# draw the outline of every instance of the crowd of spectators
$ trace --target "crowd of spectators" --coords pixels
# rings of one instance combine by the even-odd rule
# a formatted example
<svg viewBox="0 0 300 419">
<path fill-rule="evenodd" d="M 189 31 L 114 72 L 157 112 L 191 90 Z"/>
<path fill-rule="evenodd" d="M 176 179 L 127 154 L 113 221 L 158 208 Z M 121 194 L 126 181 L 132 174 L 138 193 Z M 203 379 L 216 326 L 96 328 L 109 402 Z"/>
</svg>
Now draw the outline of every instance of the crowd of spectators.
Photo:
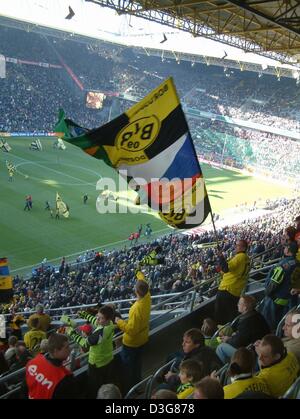
<svg viewBox="0 0 300 419">
<path fill-rule="evenodd" d="M 185 105 L 200 110 L 256 122 L 295 131 L 299 128 L 298 116 L 295 110 L 298 98 L 298 88 L 293 86 L 294 80 L 282 79 L 279 84 L 275 77 L 267 76 L 258 79 L 255 73 L 242 73 L 234 72 L 229 79 L 220 67 L 211 68 L 201 65 L 201 71 L 185 62 L 175 65 L 170 61 L 162 61 L 157 57 L 138 55 L 131 48 L 103 43 L 87 44 L 69 40 L 47 37 L 14 29 L 1 27 L 0 50 L 7 57 L 56 65 L 59 68 L 46 68 L 42 66 L 6 62 L 6 78 L 0 80 L 2 95 L 0 101 L 0 131 L 52 131 L 57 118 L 57 110 L 62 107 L 66 112 L 67 116 L 84 126 L 91 128 L 97 127 L 131 106 L 132 102 L 121 98 L 130 96 L 136 100 L 142 97 L 167 77 L 173 76 L 180 96 Z M 246 168 L 286 176 L 299 171 L 299 144 L 288 138 L 253 130 L 235 127 L 215 120 L 189 118 L 190 128 L 202 156 L 213 161 L 225 163 L 238 168 Z M 85 105 L 85 93 L 90 90 L 97 90 L 109 93 L 102 110 L 87 109 Z M 64 69 L 69 66 L 84 88 L 82 92 Z M 110 92 L 120 95 L 120 99 L 109 97 Z M 224 147 L 224 133 L 227 143 Z M 267 84 L 263 78 L 269 79 Z"/>
<path fill-rule="evenodd" d="M 96 44 L 81 44 L 74 41 L 42 37 L 36 34 L 0 27 L 0 52 L 9 57 L 59 65 L 59 68 L 46 68 L 42 66 L 7 62 L 6 78 L 0 80 L 2 95 L 0 101 L 0 131 L 30 131 L 41 130 L 52 131 L 58 108 L 63 107 L 67 115 L 80 124 L 93 129 L 108 120 L 108 108 L 98 111 L 86 109 L 84 102 L 84 93 L 79 91 L 65 70 L 68 65 L 87 90 L 98 90 L 130 95 L 135 98 L 142 97 L 166 77 L 173 75 L 180 95 L 188 107 L 296 131 L 300 128 L 295 109 L 299 96 L 298 88 L 292 88 L 293 80 L 277 80 L 269 75 L 258 79 L 256 74 L 231 72 L 229 77 L 219 68 L 201 67 L 201 72 L 187 63 L 162 62 L 160 58 L 134 54 L 131 48 Z M 58 267 L 41 265 L 27 279 L 17 275 L 14 279 L 15 302 L 0 308 L 2 313 L 30 312 L 40 303 L 47 309 L 99 303 L 135 298 L 136 268 L 148 254 L 159 245 L 162 264 L 146 267 L 151 296 L 183 291 L 204 280 L 214 277 L 219 273 L 218 252 L 222 251 L 226 258 L 232 255 L 237 240 L 247 241 L 249 257 L 272 247 L 271 259 L 282 256 L 281 242 L 283 229 L 299 215 L 300 198 L 289 200 L 284 198 L 269 202 L 267 214 L 240 224 L 222 227 L 218 232 L 220 250 L 208 244 L 216 241 L 214 233 L 209 231 L 193 235 L 171 234 L 147 243 L 137 244 L 127 249 L 98 252 L 90 251 L 78 258 L 75 264 L 67 263 L 64 257 Z M 192 118 L 189 123 L 201 155 L 210 160 L 243 168 L 247 166 L 270 170 L 278 175 L 293 174 L 299 171 L 299 144 L 288 138 L 229 126 L 225 123 Z M 293 320 L 289 315 L 284 328 L 286 338 L 282 342 L 276 337 L 268 335 L 255 345 L 261 370 L 258 378 L 267 383 L 268 393 L 275 397 L 281 396 L 295 378 L 299 368 L 295 355 L 286 354 L 283 344 L 294 350 L 295 343 L 288 329 Z M 239 393 L 240 385 L 229 388 L 230 384 L 222 390 L 214 381 L 203 386 L 196 382 L 206 375 L 195 359 L 189 359 L 189 351 L 184 347 L 179 376 L 181 383 L 176 392 L 183 398 L 195 390 L 199 397 L 204 399 L 209 388 L 221 397 Z M 255 384 L 254 370 L 255 364 L 249 349 L 241 348 L 236 337 L 223 335 L 223 342 L 219 349 L 220 362 L 229 359 L 233 353 L 229 371 L 234 383 L 243 376 Z M 36 318 L 31 321 L 31 330 L 23 343 L 11 336 L 4 361 L 8 365 L 13 359 L 15 364 L 11 370 L 21 368 L 35 354 L 29 354 L 33 337 L 46 338 L 40 323 Z M 213 352 L 203 350 L 204 342 L 200 330 L 192 329 L 183 336 L 190 339 L 186 344 L 194 344 L 193 352 Z M 280 387 L 275 375 L 273 365 L 283 373 L 290 369 L 294 375 L 280 381 L 286 384 Z M 53 353 L 61 350 L 61 343 L 66 351 L 64 361 L 69 354 L 68 338 L 64 337 L 57 347 L 52 348 Z M 248 307 L 246 302 L 239 312 L 249 321 L 249 312 L 256 314 L 253 304 Z M 128 102 L 119 100 L 120 112 L 128 107 Z M 241 320 L 235 333 L 242 334 Z M 230 345 L 230 353 L 225 351 L 225 344 Z M 130 306 L 126 302 L 116 308 Z M 253 342 L 252 338 L 243 345 Z"/>
<path fill-rule="evenodd" d="M 202 280 L 211 278 L 217 274 L 217 253 L 215 247 L 202 247 L 198 245 L 214 242 L 215 238 L 213 230 L 196 235 L 171 234 L 147 243 L 138 244 L 128 249 L 105 251 L 99 253 L 92 251 L 78 258 L 75 264 L 71 265 L 64 260 L 58 268 L 44 266 L 35 270 L 30 278 L 15 277 L 14 286 L 16 299 L 13 305 L 3 307 L 3 312 L 18 311 L 30 312 L 38 303 L 43 304 L 46 309 L 98 303 L 105 301 L 129 299 L 133 297 L 133 286 L 135 282 L 135 268 L 157 245 L 161 247 L 164 264 L 146 267 L 150 285 L 151 294 L 156 295 L 184 291 Z M 280 236 L 287 221 L 296 217 L 299 210 L 299 198 L 290 200 L 284 198 L 269 202 L 270 212 L 266 215 L 231 226 L 226 226 L 218 230 L 218 235 L 225 255 L 230 256 L 234 249 L 234 243 L 240 238 L 246 239 L 249 244 L 249 254 L 253 255 L 280 244 Z M 272 257 L 279 257 L 282 250 L 278 249 L 273 252 Z M 127 307 L 125 302 L 122 307 Z"/>
<path fill-rule="evenodd" d="M 0 101 L 0 131 L 53 131 L 57 117 L 58 108 L 63 108 L 69 118 L 88 128 L 96 128 L 130 107 L 133 103 L 123 98 L 130 97 L 134 100 L 141 98 L 166 78 L 172 75 L 183 104 L 198 110 L 260 123 L 293 131 L 299 131 L 299 116 L 296 111 L 299 97 L 299 90 L 294 80 L 285 78 L 278 82 L 276 77 L 265 75 L 259 79 L 256 73 L 232 71 L 226 72 L 220 67 L 208 67 L 202 64 L 193 67 L 187 62 L 178 63 L 139 53 L 130 47 L 98 42 L 84 43 L 74 40 L 50 37 L 10 28 L 0 27 L 0 52 L 6 56 L 15 59 L 54 64 L 56 68 L 10 62 L 6 62 L 6 78 L 0 80 L 0 85 L 2 93 Z M 285 178 L 300 171 L 299 144 L 290 138 L 233 126 L 214 120 L 188 117 L 191 130 L 201 156 L 207 159 L 239 168 L 247 168 L 253 171 L 275 174 Z M 85 106 L 86 92 L 90 90 L 97 90 L 108 94 L 102 110 L 89 109 Z M 84 89 L 80 90 L 68 72 L 67 68 L 71 70 Z M 119 98 L 110 96 L 111 93 L 118 94 Z"/>
<path fill-rule="evenodd" d="M 245 169 L 257 173 L 279 177 L 282 180 L 293 179 L 295 184 L 300 167 L 300 145 L 298 141 L 285 137 L 265 132 L 256 131 L 233 126 L 220 121 L 212 121 L 208 119 L 197 120 L 194 118 L 189 118 L 189 123 L 196 148 L 200 156 L 207 160 L 241 169 Z"/>
</svg>

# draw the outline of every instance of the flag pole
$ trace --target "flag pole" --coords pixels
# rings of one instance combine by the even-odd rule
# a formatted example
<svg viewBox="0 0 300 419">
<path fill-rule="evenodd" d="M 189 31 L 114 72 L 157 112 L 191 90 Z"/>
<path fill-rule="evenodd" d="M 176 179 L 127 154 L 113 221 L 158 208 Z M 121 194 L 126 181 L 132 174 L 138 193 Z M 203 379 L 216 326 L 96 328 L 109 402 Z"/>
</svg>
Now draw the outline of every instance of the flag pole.
<svg viewBox="0 0 300 419">
<path fill-rule="evenodd" d="M 202 170 L 199 161 L 198 157 L 192 137 L 186 117 L 182 107 L 181 102 L 179 97 L 172 77 L 170 77 L 177 100 L 179 104 L 182 109 L 182 111 L 188 130 L 191 140 L 191 144 L 196 160 L 200 173 L 202 173 Z M 215 225 L 212 211 L 211 207 L 210 202 L 209 203 L 210 211 L 213 228 L 218 250 L 220 250 L 219 244 L 218 237 Z M 208 200 L 209 202 L 209 199 L 208 195 L 205 184 L 204 186 Z M 204 175 L 203 178 L 204 180 Z"/>
<path fill-rule="evenodd" d="M 217 250 L 220 250 L 219 242 L 217 233 L 215 225 L 214 218 L 212 211 L 210 211 L 211 219 L 213 227 L 214 232 L 217 245 Z"/>
</svg>

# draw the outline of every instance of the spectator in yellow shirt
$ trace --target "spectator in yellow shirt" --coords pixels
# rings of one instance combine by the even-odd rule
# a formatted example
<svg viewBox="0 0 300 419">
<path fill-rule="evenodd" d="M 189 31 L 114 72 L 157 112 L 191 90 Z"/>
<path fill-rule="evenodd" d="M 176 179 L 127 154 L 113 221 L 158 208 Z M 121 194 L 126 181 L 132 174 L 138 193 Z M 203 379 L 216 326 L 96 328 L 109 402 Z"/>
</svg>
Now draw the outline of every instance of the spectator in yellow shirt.
<svg viewBox="0 0 300 419">
<path fill-rule="evenodd" d="M 120 330 L 124 332 L 122 342 L 122 350 L 120 354 L 124 370 L 123 375 L 125 379 L 124 388 L 124 392 L 126 392 L 133 386 L 141 380 L 141 373 L 142 355 L 143 349 L 149 338 L 149 325 L 151 306 L 151 297 L 148 284 L 145 280 L 143 273 L 138 271 L 137 276 L 138 279 L 135 286 L 135 291 L 137 299 L 130 309 L 128 320 L 123 320 L 117 316 L 115 319 L 116 325 Z"/>
<path fill-rule="evenodd" d="M 37 317 L 32 319 L 31 323 L 32 327 L 32 329 L 25 333 L 24 337 L 24 341 L 27 349 L 35 355 L 40 352 L 40 346 L 41 342 L 43 339 L 47 339 L 46 333 L 40 329 L 39 323 L 39 319 Z"/>
<path fill-rule="evenodd" d="M 259 365 L 261 369 L 258 375 L 258 377 L 265 380 L 268 386 L 270 393 L 273 397 L 279 397 L 284 394 L 297 378 L 299 371 L 299 364 L 296 356 L 292 353 L 287 353 L 286 349 L 282 341 L 279 337 L 272 335 L 266 335 L 263 339 L 255 343 L 255 349 L 258 356 Z"/>
<path fill-rule="evenodd" d="M 46 332 L 49 330 L 51 322 L 51 319 L 49 315 L 44 313 L 44 309 L 42 305 L 37 305 L 36 309 L 36 313 L 30 316 L 27 322 L 28 326 L 30 329 L 34 326 L 32 326 L 32 321 L 34 318 L 38 318 L 39 322 L 39 327 L 42 331 Z"/>
<path fill-rule="evenodd" d="M 184 361 L 180 364 L 179 375 L 180 380 L 181 384 L 177 389 L 177 399 L 185 399 L 192 395 L 194 391 L 194 383 L 197 382 L 203 378 L 204 374 L 203 364 L 195 360 L 191 359 Z"/>
<path fill-rule="evenodd" d="M 254 375 L 255 363 L 255 359 L 254 354 L 251 350 L 241 347 L 233 354 L 229 368 L 228 372 L 231 382 L 231 384 L 224 386 L 224 399 L 232 399 L 243 393 L 247 391 L 258 392 L 268 394 L 270 393 L 266 383 L 264 380 Z"/>
<path fill-rule="evenodd" d="M 232 321 L 238 314 L 237 309 L 238 301 L 246 285 L 250 267 L 250 261 L 247 252 L 248 245 L 246 240 L 238 240 L 236 244 L 236 255 L 227 261 L 222 252 L 219 252 L 219 261 L 221 269 L 223 273 L 222 279 L 220 283 L 216 297 L 215 306 L 215 319 L 218 324 L 225 324 Z"/>
</svg>

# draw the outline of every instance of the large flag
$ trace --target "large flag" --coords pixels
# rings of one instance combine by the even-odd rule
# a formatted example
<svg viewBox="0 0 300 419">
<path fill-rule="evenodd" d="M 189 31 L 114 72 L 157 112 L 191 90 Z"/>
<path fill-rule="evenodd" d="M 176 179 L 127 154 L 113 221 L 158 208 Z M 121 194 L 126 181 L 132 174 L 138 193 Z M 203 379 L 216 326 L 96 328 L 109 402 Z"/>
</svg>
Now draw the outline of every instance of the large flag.
<svg viewBox="0 0 300 419">
<path fill-rule="evenodd" d="M 13 172 L 14 173 L 16 169 L 15 165 L 12 163 L 6 160 L 6 166 L 9 172 Z"/>
<path fill-rule="evenodd" d="M 56 210 L 58 211 L 59 215 L 61 215 L 66 218 L 70 217 L 69 216 L 69 209 L 67 205 L 63 202 L 59 194 L 57 192 L 56 195 Z"/>
<path fill-rule="evenodd" d="M 0 139 L 0 149 L 5 152 L 8 152 L 12 150 L 12 149 L 5 139 Z"/>
<path fill-rule="evenodd" d="M 0 303 L 8 303 L 12 300 L 13 296 L 13 283 L 12 276 L 10 276 L 9 271 L 7 260 L 7 258 L 0 258 Z"/>
<path fill-rule="evenodd" d="M 39 139 L 37 139 L 32 141 L 30 146 L 30 150 L 41 151 L 42 151 L 42 145 Z"/>
<path fill-rule="evenodd" d="M 117 118 L 97 129 L 91 130 L 81 127 L 69 119 L 65 119 L 63 111 L 60 110 L 59 121 L 55 128 L 56 132 L 63 134 L 65 140 L 81 148 L 87 153 L 96 158 L 104 160 L 107 164 L 115 168 L 133 187 L 138 185 L 145 190 L 149 206 L 158 211 L 161 218 L 174 227 L 181 228 L 191 228 L 200 224 L 204 221 L 211 209 L 202 173 L 183 111 L 173 82 L 171 78 L 164 82 L 143 99 Z"/>
</svg>

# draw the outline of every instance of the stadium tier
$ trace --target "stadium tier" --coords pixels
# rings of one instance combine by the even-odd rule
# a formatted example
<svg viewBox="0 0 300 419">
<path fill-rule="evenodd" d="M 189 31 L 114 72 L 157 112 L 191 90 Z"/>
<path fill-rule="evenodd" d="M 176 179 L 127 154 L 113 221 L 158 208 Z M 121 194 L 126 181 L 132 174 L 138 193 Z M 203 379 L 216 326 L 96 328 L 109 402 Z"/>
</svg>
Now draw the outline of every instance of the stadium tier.
<svg viewBox="0 0 300 419">
<path fill-rule="evenodd" d="M 0 78 L 0 164 L 1 206 L 0 228 L 1 244 L 0 265 L 0 398 L 151 398 L 235 398 L 246 391 L 273 398 L 296 398 L 299 392 L 300 337 L 296 328 L 298 323 L 300 218 L 299 181 L 300 177 L 299 112 L 300 89 L 293 79 L 243 72 L 184 61 L 166 60 L 143 53 L 138 55 L 129 47 L 99 42 L 97 48 L 87 43 L 0 26 L 0 53 L 6 61 L 4 78 Z M 216 227 L 215 231 L 209 221 L 182 234 L 166 225 L 143 201 L 143 191 L 138 184 L 131 190 L 119 185 L 116 172 L 102 161 L 92 158 L 54 133 L 58 110 L 63 108 L 68 118 L 77 122 L 71 127 L 76 134 L 84 132 L 87 140 L 89 131 L 115 119 L 171 75 L 174 79 L 202 169 Z M 104 157 L 97 142 L 82 145 L 88 154 Z M 115 182 L 118 188 L 98 189 L 98 182 L 105 178 Z M 137 121 L 134 131 L 123 132 L 122 142 L 127 141 L 141 129 Z M 99 214 L 101 204 L 111 205 L 116 211 Z M 220 382 L 206 376 L 217 368 Z M 192 166 L 190 159 L 177 165 Z M 128 148 L 141 145 L 132 141 Z M 128 121 L 123 114 L 124 130 Z"/>
</svg>

